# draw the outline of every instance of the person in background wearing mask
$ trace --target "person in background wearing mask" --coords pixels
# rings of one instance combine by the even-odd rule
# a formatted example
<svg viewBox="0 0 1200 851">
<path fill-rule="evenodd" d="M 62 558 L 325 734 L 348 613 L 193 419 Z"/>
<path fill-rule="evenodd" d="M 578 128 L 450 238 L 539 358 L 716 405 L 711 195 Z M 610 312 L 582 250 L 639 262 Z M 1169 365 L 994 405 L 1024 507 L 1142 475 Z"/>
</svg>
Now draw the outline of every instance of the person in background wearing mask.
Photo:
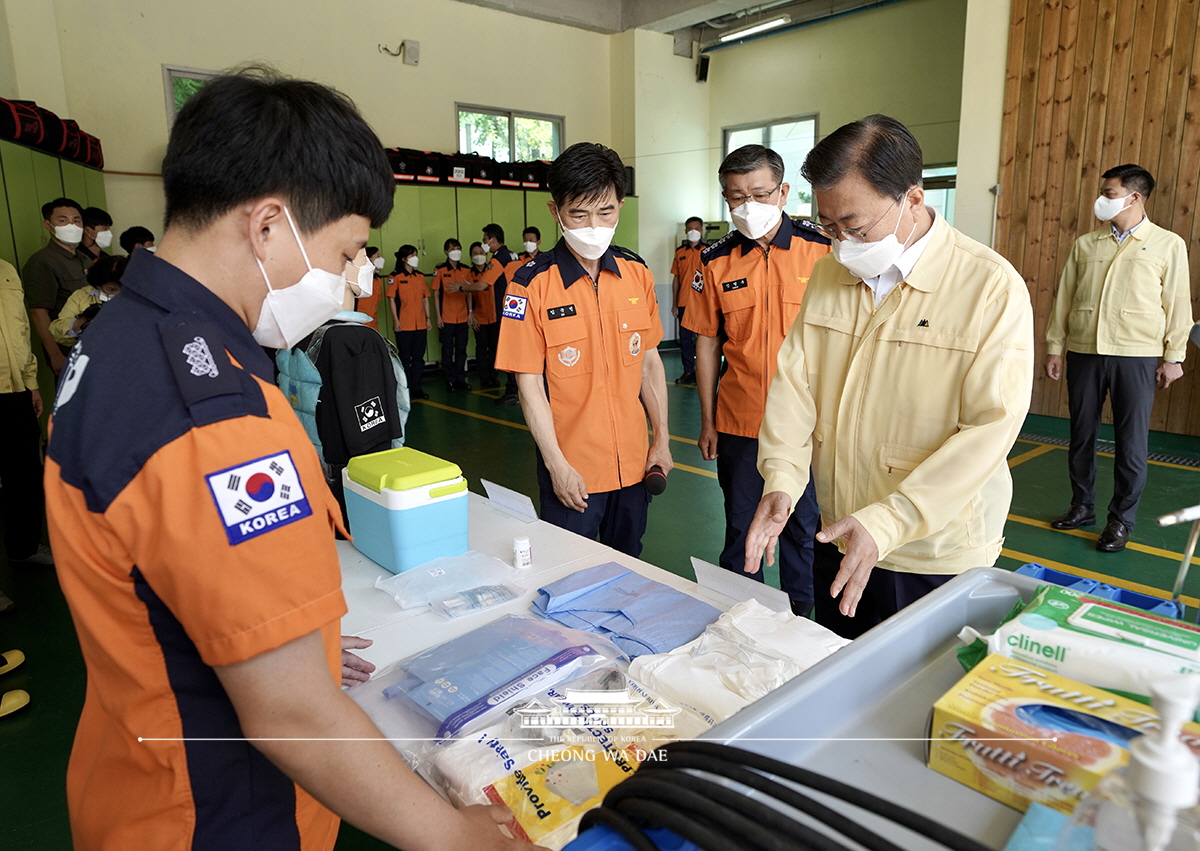
<svg viewBox="0 0 1200 851">
<path fill-rule="evenodd" d="M 1033 367 L 1033 318 L 1029 295 L 1022 277 L 1004 258 L 954 229 L 924 203 L 921 147 L 905 126 L 889 116 L 873 115 L 836 129 L 809 152 L 801 172 L 815 191 L 822 233 L 833 240 L 833 255 L 816 263 L 798 317 L 782 345 L 760 432 L 758 468 L 765 480 L 764 493 L 746 540 L 745 572 L 758 572 L 765 551 L 768 562 L 793 505 L 814 477 L 823 525 L 815 544 L 816 621 L 852 639 L 967 569 L 993 565 L 1000 553 L 1013 488 L 1006 459 L 1029 409 Z"/>
<path fill-rule="evenodd" d="M 104 210 L 97 207 L 89 207 L 83 210 L 83 238 L 77 250 L 88 263 L 94 263 L 105 252 L 111 247 L 113 239 L 112 226 L 112 217 Z"/>
<path fill-rule="evenodd" d="M 496 223 L 491 223 L 483 227 L 481 245 L 506 272 L 505 276 L 497 281 L 493 291 L 497 315 L 501 313 L 507 284 L 511 279 L 509 267 L 520 261 L 519 257 L 504 245 L 505 237 L 503 227 Z M 504 406 L 511 406 L 519 404 L 516 377 L 510 373 L 506 377 L 505 387 L 501 396 L 493 404 Z"/>
<path fill-rule="evenodd" d="M 473 388 L 466 379 L 466 366 L 469 319 L 468 300 L 465 287 L 469 280 L 469 266 L 463 264 L 461 243 L 455 238 L 445 240 L 444 248 L 447 258 L 446 262 L 436 265 L 433 285 L 434 301 L 442 353 L 442 370 L 449 391 L 469 391 Z"/>
<path fill-rule="evenodd" d="M 471 263 L 468 280 L 465 288 L 470 295 L 468 321 L 475 333 L 476 343 L 476 364 L 483 389 L 493 389 L 500 387 L 495 368 L 496 350 L 500 327 L 495 309 L 494 288 L 499 280 L 505 276 L 505 270 L 495 259 L 489 260 L 481 243 L 472 243 L 470 247 Z"/>
<path fill-rule="evenodd" d="M 527 262 L 535 258 L 540 252 L 541 238 L 540 229 L 531 225 L 526 227 L 522 234 L 523 242 L 523 250 L 518 257 L 518 261 Z"/>
<path fill-rule="evenodd" d="M 1098 551 L 1115 552 L 1125 549 L 1136 522 L 1136 512 L 1147 479 L 1149 422 L 1156 387 L 1165 389 L 1181 376 L 1192 321 L 1189 268 L 1185 240 L 1152 222 L 1146 217 L 1145 204 L 1156 184 L 1150 172 L 1136 164 L 1125 164 L 1104 171 L 1100 197 L 1094 203 L 1094 216 L 1106 225 L 1077 239 L 1064 266 L 1046 332 L 1046 375 L 1057 382 L 1062 375 L 1064 349 L 1071 430 L 1068 463 L 1072 494 L 1070 509 L 1050 523 L 1052 528 L 1066 530 L 1095 524 L 1096 443 L 1106 394 L 1111 401 L 1115 438 L 1114 488 L 1106 525 L 1097 542 Z"/>
<path fill-rule="evenodd" d="M 84 316 L 88 308 L 106 303 L 121 292 L 121 277 L 128 262 L 127 258 L 104 255 L 89 268 L 87 274 L 88 285 L 81 288 L 71 295 L 57 318 L 50 325 L 51 332 L 60 345 L 67 348 L 74 346 L 84 328 L 91 321 L 92 315 Z"/>
<path fill-rule="evenodd" d="M 642 479 L 655 465 L 667 474 L 673 465 L 669 449 L 666 389 L 663 367 L 656 348 L 662 337 L 652 274 L 637 254 L 611 244 L 626 190 L 626 171 L 617 153 L 600 144 L 578 142 L 560 155 L 549 168 L 550 209 L 565 234 L 554 248 L 517 269 L 504 297 L 497 367 L 516 373 L 521 407 L 537 446 L 537 471 L 542 519 L 636 557 L 640 554 L 650 498 Z M 653 432 L 653 443 L 647 439 L 647 415 Z"/>
<path fill-rule="evenodd" d="M 392 275 L 388 277 L 386 291 L 392 314 L 396 346 L 406 374 L 410 397 L 414 399 L 429 399 L 428 394 L 421 389 L 424 367 L 429 324 L 428 303 L 429 291 L 424 274 L 416 270 L 419 262 L 417 248 L 410 244 L 404 244 L 394 253 L 398 263 Z"/>
<path fill-rule="evenodd" d="M 34 331 L 42 345 L 48 363 L 57 377 L 66 362 L 66 352 L 55 341 L 49 325 L 57 318 L 70 295 L 87 284 L 86 271 L 89 263 L 77 250 L 83 236 L 83 217 L 81 205 L 65 196 L 46 203 L 42 206 L 43 225 L 52 237 L 47 245 L 30 256 L 21 272 L 26 304 Z"/>
<path fill-rule="evenodd" d="M 746 534 L 763 491 L 763 481 L 756 468 L 759 430 L 780 347 L 797 314 L 814 264 L 829 252 L 829 242 L 810 222 L 794 220 L 783 212 L 790 190 L 779 153 L 760 145 L 748 145 L 729 153 L 718 169 L 718 179 L 736 229 L 701 252 L 700 281 L 692 275 L 683 327 L 696 332 L 696 379 L 701 409 L 701 428 L 698 445 L 705 460 L 717 460 L 718 480 L 724 496 L 726 530 L 719 564 L 727 570 L 741 570 L 745 559 Z M 819 520 L 814 490 L 810 484 L 783 532 L 780 548 L 780 584 L 796 614 L 807 614 L 813 606 L 812 547 Z M 729 369 L 720 375 L 722 353 Z"/>
<path fill-rule="evenodd" d="M 362 291 L 367 294 L 355 296 L 353 309 L 371 317 L 370 321 L 365 324 L 378 331 L 378 319 L 380 306 L 385 301 L 386 297 L 381 274 L 385 261 L 377 246 L 367 246 L 365 253 L 366 262 L 372 271 L 372 280 L 370 288 Z"/>
<path fill-rule="evenodd" d="M 253 69 L 209 80 L 177 114 L 163 162 L 166 230 L 158 253 L 136 252 L 125 271 L 123 294 L 108 305 L 76 346 L 56 400 L 46 466 L 47 507 L 59 581 L 71 609 L 87 669 L 88 690 L 68 771 L 67 792 L 75 848 L 234 848 L 254 844 L 279 851 L 332 851 L 341 816 L 386 843 L 409 849 L 527 849 L 498 828 L 512 817 L 506 807 L 453 808 L 418 778 L 358 706 L 343 693 L 339 622 L 346 610 L 335 538 L 342 521 L 313 446 L 274 379 L 272 365 L 261 349 L 293 346 L 342 309 L 345 267 L 392 211 L 394 182 L 381 142 L 346 97 L 324 86 Z"/>
<path fill-rule="evenodd" d="M 132 256 L 135 248 L 142 247 L 154 253 L 155 249 L 155 239 L 153 233 L 143 226 L 134 226 L 121 233 L 119 243 L 122 249 L 128 256 Z"/>
<path fill-rule="evenodd" d="M 703 286 L 701 267 L 701 251 L 708 246 L 703 239 L 703 219 L 691 216 L 685 223 L 685 239 L 675 253 L 671 269 L 673 294 L 673 314 L 679 322 L 679 338 L 682 369 L 682 375 L 675 380 L 675 384 L 693 384 L 695 380 L 695 333 L 682 325 L 687 304 L 693 291 L 699 292 Z"/>
</svg>

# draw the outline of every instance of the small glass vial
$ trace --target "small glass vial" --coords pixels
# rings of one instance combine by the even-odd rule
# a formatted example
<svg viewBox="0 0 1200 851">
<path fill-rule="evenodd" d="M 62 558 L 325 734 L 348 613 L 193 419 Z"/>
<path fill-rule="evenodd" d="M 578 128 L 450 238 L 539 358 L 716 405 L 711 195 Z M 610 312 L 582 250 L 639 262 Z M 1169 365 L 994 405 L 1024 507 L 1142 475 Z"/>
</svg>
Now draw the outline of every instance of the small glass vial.
<svg viewBox="0 0 1200 851">
<path fill-rule="evenodd" d="M 513 566 L 518 569 L 527 569 L 532 567 L 532 551 L 530 542 L 528 537 L 515 537 L 513 543 Z"/>
</svg>

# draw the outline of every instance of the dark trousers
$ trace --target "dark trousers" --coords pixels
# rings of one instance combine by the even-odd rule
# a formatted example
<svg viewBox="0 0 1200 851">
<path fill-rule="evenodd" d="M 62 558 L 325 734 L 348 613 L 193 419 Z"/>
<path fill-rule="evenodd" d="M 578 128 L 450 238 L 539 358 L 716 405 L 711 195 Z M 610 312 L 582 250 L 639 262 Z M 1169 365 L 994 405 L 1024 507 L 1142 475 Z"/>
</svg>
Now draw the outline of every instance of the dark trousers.
<svg viewBox="0 0 1200 851">
<path fill-rule="evenodd" d="M 757 469 L 758 439 L 719 433 L 717 467 L 718 481 L 724 495 L 726 523 L 725 544 L 720 557 L 720 567 L 742 573 L 745 563 L 745 548 L 746 536 L 763 493 L 764 481 Z M 814 537 L 819 528 L 820 517 L 816 502 L 814 484 L 811 480 L 779 537 L 779 567 L 781 588 L 792 600 L 802 604 L 812 604 L 814 599 L 812 570 Z M 751 577 L 763 581 L 763 573 L 761 569 Z"/>
<path fill-rule="evenodd" d="M 540 511 L 542 520 L 593 540 L 636 558 L 640 556 L 651 496 L 641 482 L 617 490 L 600 493 L 590 493 L 587 500 L 587 509 L 581 513 L 563 504 L 554 493 L 550 474 L 538 452 L 537 471 L 540 493 Z"/>
<path fill-rule="evenodd" d="M 931 575 L 906 573 L 874 567 L 852 618 L 842 615 L 838 607 L 842 597 L 831 598 L 830 589 L 841 565 L 842 555 L 835 544 L 816 542 L 814 548 L 813 576 L 817 592 L 814 611 L 815 621 L 847 639 L 855 639 L 897 612 L 954 578 L 954 575 Z"/>
<path fill-rule="evenodd" d="M 695 373 L 695 333 L 682 325 L 685 312 L 685 307 L 678 307 L 679 339 L 683 375 L 690 375 Z"/>
<path fill-rule="evenodd" d="M 424 330 L 396 331 L 396 342 L 398 353 L 405 371 L 410 393 L 421 389 L 428 330 Z"/>
<path fill-rule="evenodd" d="M 476 349 L 476 365 L 478 373 L 482 381 L 487 382 L 496 380 L 495 359 L 499 334 L 500 322 L 486 324 L 481 324 L 475 329 Z"/>
<path fill-rule="evenodd" d="M 1115 438 L 1114 488 L 1108 511 L 1108 520 L 1118 520 L 1131 528 L 1135 525 L 1137 508 L 1147 479 L 1149 421 L 1154 398 L 1158 358 L 1107 356 L 1066 352 L 1066 367 L 1071 433 L 1068 460 L 1072 491 L 1072 505 L 1095 508 L 1096 444 L 1105 396 L 1109 396 L 1113 413 Z"/>
<path fill-rule="evenodd" d="M 0 430 L 5 436 L 6 447 L 0 454 L 0 513 L 4 528 L 4 545 L 8 558 L 20 559 L 32 556 L 41 542 L 44 508 L 43 471 L 40 446 L 41 432 L 32 404 L 32 392 L 27 391 L 0 394 Z"/>
<path fill-rule="evenodd" d="M 468 337 L 468 324 L 464 323 L 444 323 L 439 334 L 442 350 L 442 367 L 444 376 L 447 382 L 456 383 L 465 381 L 466 352 Z"/>
</svg>

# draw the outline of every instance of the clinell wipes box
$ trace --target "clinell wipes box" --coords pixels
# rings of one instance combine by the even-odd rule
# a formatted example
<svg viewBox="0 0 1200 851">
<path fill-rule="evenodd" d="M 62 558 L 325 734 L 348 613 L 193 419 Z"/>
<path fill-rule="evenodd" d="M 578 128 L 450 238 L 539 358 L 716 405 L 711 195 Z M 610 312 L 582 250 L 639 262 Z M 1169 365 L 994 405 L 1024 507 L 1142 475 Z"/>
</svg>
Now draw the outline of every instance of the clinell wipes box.
<svg viewBox="0 0 1200 851">
<path fill-rule="evenodd" d="M 393 573 L 399 573 L 439 557 L 458 555 L 468 550 L 468 495 L 466 481 L 457 465 L 407 447 L 353 457 L 342 473 L 347 510 L 354 545 L 364 554 Z"/>
</svg>

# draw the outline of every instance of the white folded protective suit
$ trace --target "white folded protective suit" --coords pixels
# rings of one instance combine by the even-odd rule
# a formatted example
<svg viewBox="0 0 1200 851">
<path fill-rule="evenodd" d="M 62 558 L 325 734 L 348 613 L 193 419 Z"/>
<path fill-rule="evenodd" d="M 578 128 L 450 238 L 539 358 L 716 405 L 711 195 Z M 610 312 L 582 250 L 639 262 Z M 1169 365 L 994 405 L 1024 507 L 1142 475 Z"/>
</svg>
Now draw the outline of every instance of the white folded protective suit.
<svg viewBox="0 0 1200 851">
<path fill-rule="evenodd" d="M 712 726 L 721 722 L 850 642 L 812 621 L 784 612 L 775 612 L 752 598 L 738 604 L 709 625 L 700 637 L 668 653 L 641 656 L 631 662 L 629 676 L 664 698 L 696 713 Z"/>
</svg>

